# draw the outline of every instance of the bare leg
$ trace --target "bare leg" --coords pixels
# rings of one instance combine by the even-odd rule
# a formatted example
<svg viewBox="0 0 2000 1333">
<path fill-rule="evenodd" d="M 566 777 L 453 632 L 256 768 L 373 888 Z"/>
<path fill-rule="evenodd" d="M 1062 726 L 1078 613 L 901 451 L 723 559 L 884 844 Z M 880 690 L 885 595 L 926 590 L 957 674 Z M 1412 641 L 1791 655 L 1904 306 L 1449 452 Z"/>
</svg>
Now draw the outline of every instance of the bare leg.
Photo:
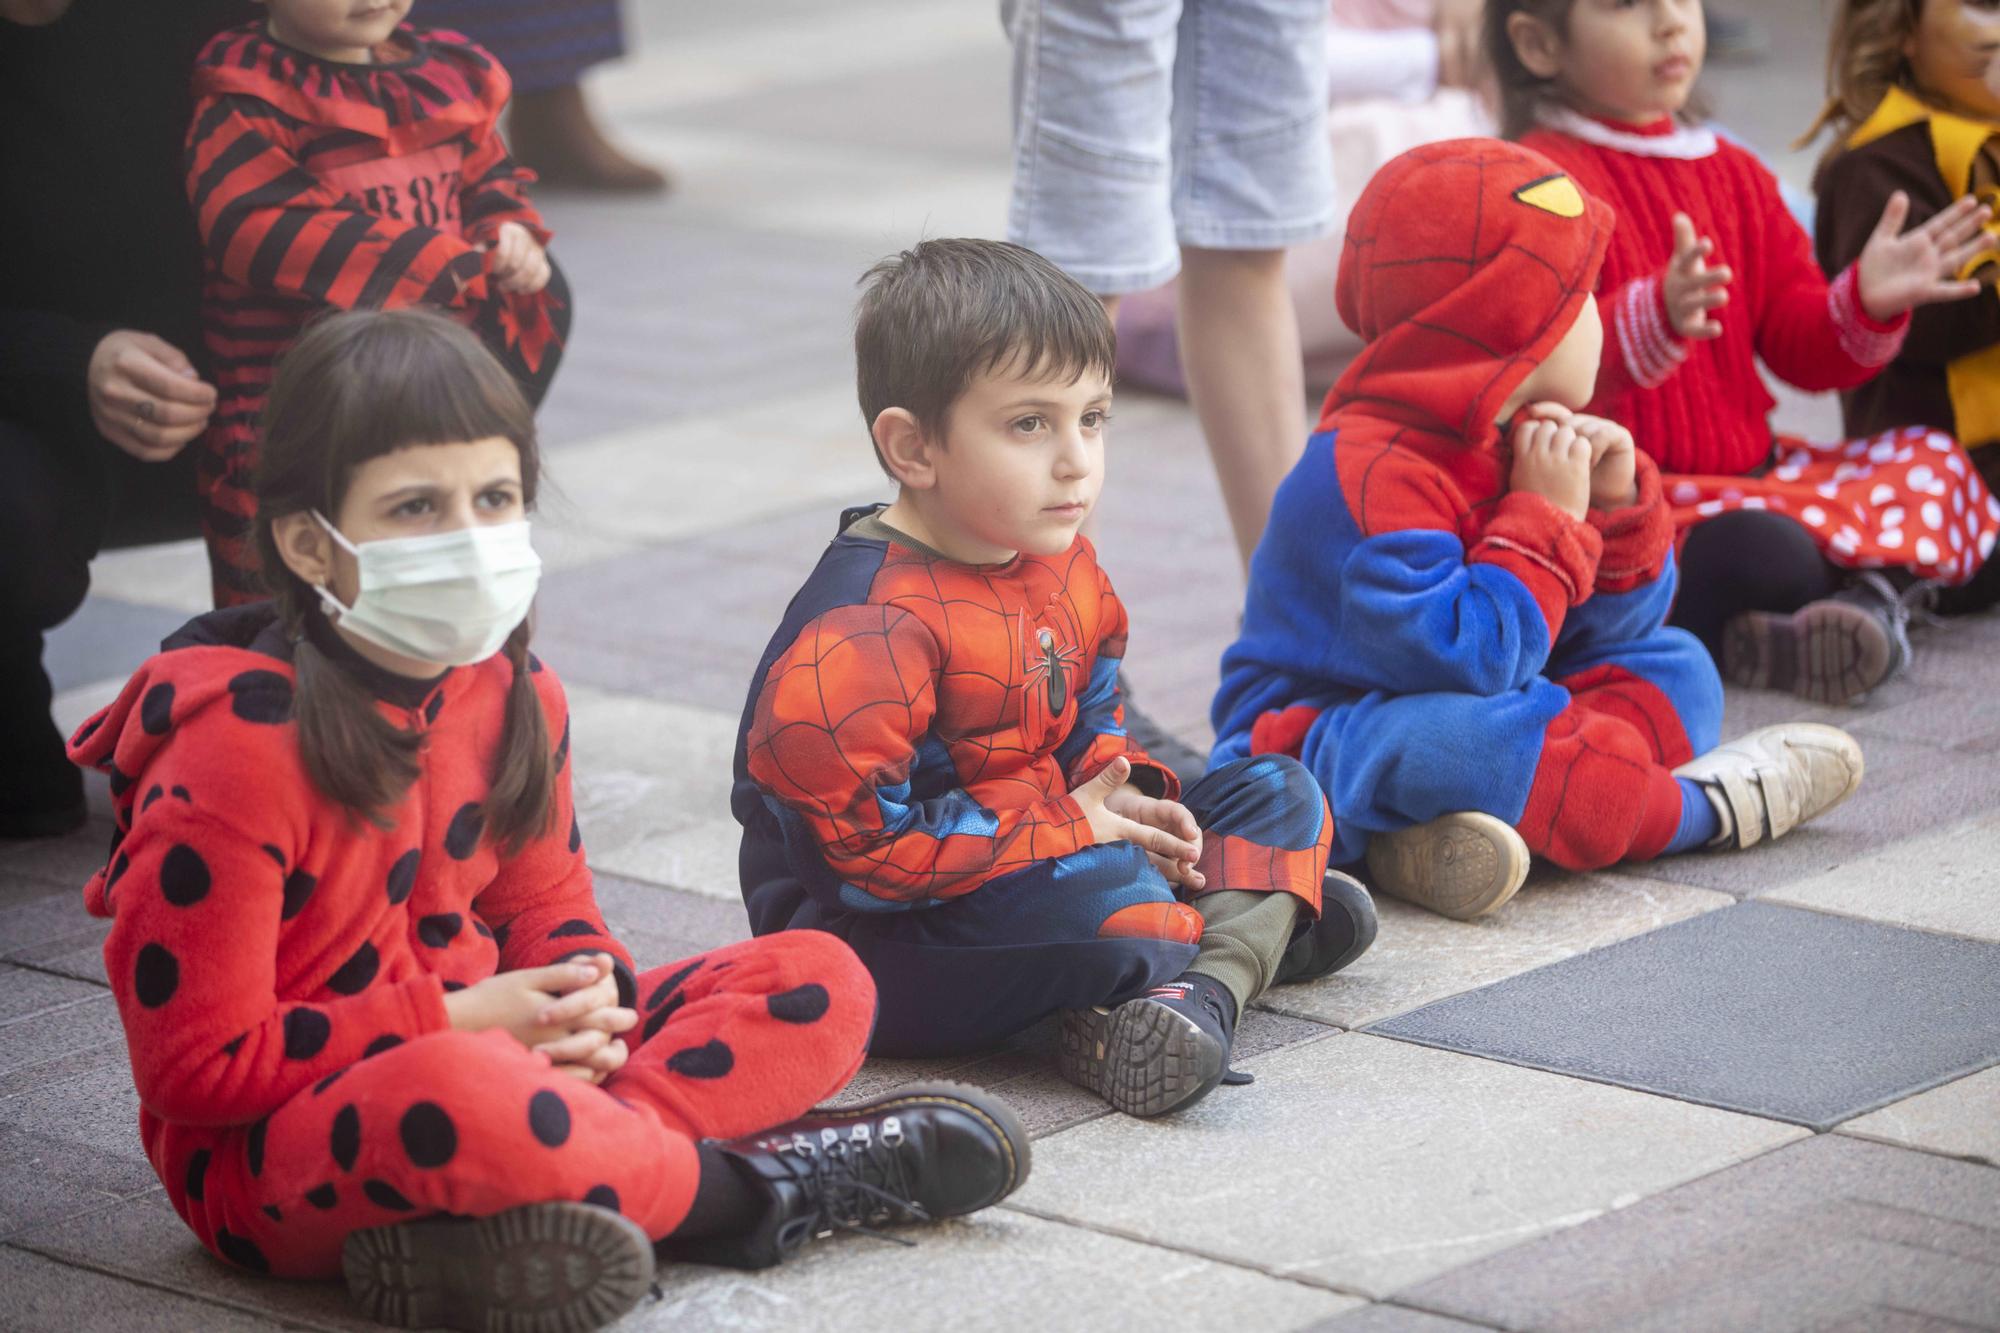
<svg viewBox="0 0 2000 1333">
<path fill-rule="evenodd" d="M 1284 251 L 1223 251 L 1183 247 L 1178 319 L 1182 361 L 1191 399 L 1207 439 L 1242 560 L 1246 567 L 1264 528 L 1275 491 L 1302 452 L 1306 431 L 1302 354 L 1292 301 L 1285 281 Z"/>
</svg>

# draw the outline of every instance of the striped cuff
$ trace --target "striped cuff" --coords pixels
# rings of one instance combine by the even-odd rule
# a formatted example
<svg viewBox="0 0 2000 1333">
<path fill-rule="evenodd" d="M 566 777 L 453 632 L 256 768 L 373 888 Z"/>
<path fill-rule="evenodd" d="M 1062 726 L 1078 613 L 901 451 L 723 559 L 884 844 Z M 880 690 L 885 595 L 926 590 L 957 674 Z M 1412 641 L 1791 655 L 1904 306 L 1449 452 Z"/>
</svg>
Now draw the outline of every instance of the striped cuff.
<svg viewBox="0 0 2000 1333">
<path fill-rule="evenodd" d="M 1829 287 L 1828 308 L 1841 348 L 1857 365 L 1872 369 L 1885 365 L 1900 352 L 1911 317 L 1907 311 L 1888 322 L 1877 321 L 1866 312 L 1859 297 L 1857 267 L 1850 263 Z"/>
<path fill-rule="evenodd" d="M 1676 336 L 1667 321 L 1659 275 L 1655 274 L 1632 280 L 1620 292 L 1614 302 L 1614 320 L 1627 370 L 1634 383 L 1651 390 L 1664 382 L 1688 355 L 1684 342 Z"/>
</svg>

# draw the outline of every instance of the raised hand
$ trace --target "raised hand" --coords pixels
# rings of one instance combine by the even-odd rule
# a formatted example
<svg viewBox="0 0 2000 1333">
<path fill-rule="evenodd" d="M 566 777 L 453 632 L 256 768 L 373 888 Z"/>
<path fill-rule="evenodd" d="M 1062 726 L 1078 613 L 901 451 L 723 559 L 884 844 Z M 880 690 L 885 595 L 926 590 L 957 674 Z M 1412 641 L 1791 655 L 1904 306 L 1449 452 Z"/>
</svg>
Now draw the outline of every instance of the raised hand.
<svg viewBox="0 0 2000 1333">
<path fill-rule="evenodd" d="M 1993 241 L 1982 231 L 1992 211 L 1972 196 L 1965 196 L 1917 227 L 1903 231 L 1909 210 L 1909 196 L 1900 190 L 1891 195 L 1874 230 L 1856 262 L 1858 290 L 1862 306 L 1872 318 L 1885 322 L 1921 305 L 1969 298 L 1981 292 L 1981 283 L 1952 276 Z"/>
<path fill-rule="evenodd" d="M 541 290 L 550 279 L 551 269 L 544 248 L 536 242 L 532 233 L 519 223 L 507 222 L 500 225 L 492 250 L 492 276 L 503 291 L 519 294 L 532 294 Z"/>
<path fill-rule="evenodd" d="M 1573 518 L 1582 519 L 1590 504 L 1592 492 L 1593 445 L 1572 423 L 1574 414 L 1558 403 L 1544 402 L 1530 405 L 1517 416 L 1512 435 L 1514 457 L 1510 477 L 1510 490 L 1537 493 Z"/>
<path fill-rule="evenodd" d="M 1713 252 L 1713 241 L 1698 234 L 1689 216 L 1676 212 L 1672 218 L 1674 252 L 1662 277 L 1662 296 L 1671 328 L 1684 340 L 1711 339 L 1722 333 L 1722 325 L 1708 313 L 1728 303 L 1727 287 L 1734 275 L 1728 266 L 1710 267 L 1707 261 Z"/>
</svg>

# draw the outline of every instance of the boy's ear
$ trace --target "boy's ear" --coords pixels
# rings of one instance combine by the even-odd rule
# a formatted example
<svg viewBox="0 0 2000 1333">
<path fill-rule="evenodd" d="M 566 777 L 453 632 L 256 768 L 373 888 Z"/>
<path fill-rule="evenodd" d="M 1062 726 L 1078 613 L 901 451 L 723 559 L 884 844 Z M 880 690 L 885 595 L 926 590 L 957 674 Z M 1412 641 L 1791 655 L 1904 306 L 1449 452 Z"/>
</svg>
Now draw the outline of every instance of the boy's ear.
<svg viewBox="0 0 2000 1333">
<path fill-rule="evenodd" d="M 271 521 L 274 543 L 282 560 L 290 571 L 309 586 L 316 587 L 326 585 L 332 577 L 332 542 L 313 514 L 303 511 L 282 516 Z"/>
<path fill-rule="evenodd" d="M 1548 23 L 1525 11 L 1517 11 L 1507 17 L 1506 33 L 1518 60 L 1529 73 L 1540 79 L 1553 79 L 1560 71 L 1561 39 Z"/>
<path fill-rule="evenodd" d="M 872 434 L 876 448 L 886 469 L 899 484 L 915 490 L 931 489 L 936 483 L 934 455 L 938 447 L 912 413 L 901 407 L 891 407 L 880 412 L 873 423 Z"/>
</svg>

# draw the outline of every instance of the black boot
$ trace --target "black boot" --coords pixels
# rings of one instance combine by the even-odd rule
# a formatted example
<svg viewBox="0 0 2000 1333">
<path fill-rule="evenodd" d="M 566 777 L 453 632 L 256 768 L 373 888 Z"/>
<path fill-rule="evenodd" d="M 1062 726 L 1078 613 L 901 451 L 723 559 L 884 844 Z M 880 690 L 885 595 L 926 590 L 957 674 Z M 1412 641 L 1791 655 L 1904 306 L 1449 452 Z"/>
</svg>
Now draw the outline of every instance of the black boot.
<svg viewBox="0 0 2000 1333">
<path fill-rule="evenodd" d="M 1356 878 L 1337 870 L 1328 870 L 1324 876 L 1320 917 L 1286 949 L 1271 981 L 1273 985 L 1308 981 L 1335 973 L 1362 956 L 1373 943 L 1378 927 L 1376 910 L 1368 891 Z"/>
<path fill-rule="evenodd" d="M 869 1233 L 885 1225 L 931 1221 L 975 1212 L 1002 1200 L 1026 1180 L 1032 1159 L 1028 1134 L 1010 1105 L 982 1090 L 953 1083 L 916 1085 L 852 1107 L 822 1110 L 755 1136 L 718 1145 L 723 1155 L 768 1198 L 768 1206 L 750 1231 L 737 1235 L 661 1242 L 663 1258 L 753 1269 L 775 1266 L 810 1239 L 841 1229 Z"/>
<path fill-rule="evenodd" d="M 1098 1094 L 1115 1109 L 1133 1116 L 1150 1117 L 1192 1105 L 1229 1076 L 1229 1056 L 1237 1014 L 1235 1000 L 1223 986 L 1202 974 L 1189 973 L 1112 1009 L 1098 1007 L 1070 1010 L 1062 1018 L 1058 1068 L 1065 1078 Z"/>
<path fill-rule="evenodd" d="M 352 1232 L 343 1245 L 343 1270 L 353 1301 L 373 1321 L 398 1327 L 517 1330 L 521 1333 L 585 1333 L 619 1320 L 650 1290 L 656 1268 L 652 1247 L 644 1231 L 617 1212 L 578 1202 L 550 1202 L 522 1206 L 483 1218 L 438 1217 Z"/>
</svg>

